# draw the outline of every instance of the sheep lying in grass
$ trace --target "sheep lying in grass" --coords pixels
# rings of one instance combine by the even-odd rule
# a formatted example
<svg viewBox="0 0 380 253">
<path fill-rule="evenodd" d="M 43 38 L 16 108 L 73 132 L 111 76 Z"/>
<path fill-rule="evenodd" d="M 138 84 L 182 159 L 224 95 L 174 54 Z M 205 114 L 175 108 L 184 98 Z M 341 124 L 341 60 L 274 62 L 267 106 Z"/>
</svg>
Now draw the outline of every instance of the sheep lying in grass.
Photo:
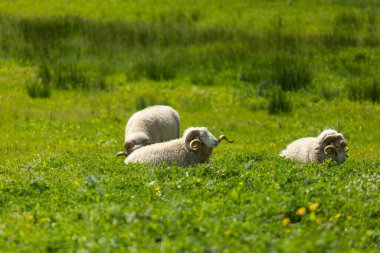
<svg viewBox="0 0 380 253">
<path fill-rule="evenodd" d="M 168 106 L 156 105 L 144 109 L 133 114 L 128 121 L 126 125 L 125 134 L 124 151 L 119 152 L 117 156 L 127 156 L 135 150 L 143 146 L 151 144 L 170 140 L 179 138 L 180 130 L 180 120 L 177 111 Z"/>
<path fill-rule="evenodd" d="M 208 163 L 214 147 L 215 147 L 223 140 L 230 142 L 223 134 L 217 139 L 204 127 L 189 127 L 184 133 L 182 138 L 160 143 L 158 143 L 143 147 L 130 154 L 125 160 L 125 164 L 138 162 L 141 163 L 147 163 L 157 165 L 164 163 L 177 165 L 179 166 L 186 167 L 202 163 Z"/>
<path fill-rule="evenodd" d="M 305 163 L 315 162 L 318 163 L 322 163 L 325 159 L 330 159 L 338 163 L 343 163 L 348 156 L 347 152 L 348 152 L 347 144 L 342 134 L 333 129 L 329 129 L 321 132 L 318 137 L 312 137 L 302 138 L 295 141 L 289 144 L 286 149 L 281 152 L 280 156 L 290 159 Z"/>
</svg>

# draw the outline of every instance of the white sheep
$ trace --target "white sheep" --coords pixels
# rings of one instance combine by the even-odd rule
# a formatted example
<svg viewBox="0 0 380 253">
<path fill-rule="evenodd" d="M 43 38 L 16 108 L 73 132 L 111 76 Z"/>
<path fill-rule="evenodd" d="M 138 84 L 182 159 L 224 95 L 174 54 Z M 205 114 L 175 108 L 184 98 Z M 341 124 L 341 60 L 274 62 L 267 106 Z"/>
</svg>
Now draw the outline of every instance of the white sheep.
<svg viewBox="0 0 380 253">
<path fill-rule="evenodd" d="M 213 148 L 217 146 L 223 139 L 231 143 L 223 134 L 217 139 L 211 134 L 207 128 L 203 127 L 189 127 L 184 133 L 183 137 L 181 138 L 165 142 L 149 145 L 136 150 L 125 159 L 125 164 L 134 163 L 146 163 L 154 165 L 158 165 L 163 163 L 176 165 L 186 167 L 202 163 L 209 163 Z"/>
<path fill-rule="evenodd" d="M 305 163 L 315 162 L 318 163 L 322 163 L 325 159 L 330 159 L 338 163 L 343 163 L 348 156 L 347 151 L 348 153 L 347 143 L 342 134 L 332 129 L 328 129 L 321 132 L 318 137 L 312 137 L 302 138 L 295 141 L 289 144 L 279 155 L 289 159 L 294 160 Z"/>
<path fill-rule="evenodd" d="M 127 156 L 140 147 L 156 143 L 179 138 L 180 132 L 180 121 L 178 112 L 169 106 L 159 105 L 148 107 L 133 114 L 129 119 L 126 125 L 125 134 L 124 151 L 119 152 L 117 156 Z"/>
</svg>

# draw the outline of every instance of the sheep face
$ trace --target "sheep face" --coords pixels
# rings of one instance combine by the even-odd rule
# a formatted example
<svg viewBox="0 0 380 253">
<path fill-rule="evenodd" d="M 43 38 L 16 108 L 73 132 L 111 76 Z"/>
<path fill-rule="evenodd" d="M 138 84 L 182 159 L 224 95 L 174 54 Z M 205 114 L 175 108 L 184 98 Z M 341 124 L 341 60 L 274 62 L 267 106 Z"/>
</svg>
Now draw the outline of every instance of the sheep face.
<svg viewBox="0 0 380 253">
<path fill-rule="evenodd" d="M 144 133 L 140 132 L 142 133 L 134 133 L 128 136 L 128 137 L 124 145 L 125 152 L 127 155 L 131 153 L 135 150 L 147 145 L 151 144 L 149 137 Z"/>
<path fill-rule="evenodd" d="M 334 161 L 338 162 L 336 163 L 341 163 L 345 162 L 348 156 L 347 152 L 348 152 L 347 144 L 342 134 L 333 134 L 332 135 L 328 135 L 323 139 L 322 144 L 323 151 L 326 156 Z"/>
<path fill-rule="evenodd" d="M 203 146 L 207 148 L 212 148 L 217 146 L 218 144 L 218 140 L 209 132 L 207 128 L 190 128 L 186 130 L 184 135 L 185 141 L 187 148 L 191 150 L 192 151 L 197 151 L 201 150 Z"/>
<path fill-rule="evenodd" d="M 215 136 L 214 136 L 206 129 L 202 130 L 204 131 L 200 131 L 200 139 L 203 144 L 207 147 L 212 148 L 217 146 L 219 142 L 218 141 Z"/>
</svg>

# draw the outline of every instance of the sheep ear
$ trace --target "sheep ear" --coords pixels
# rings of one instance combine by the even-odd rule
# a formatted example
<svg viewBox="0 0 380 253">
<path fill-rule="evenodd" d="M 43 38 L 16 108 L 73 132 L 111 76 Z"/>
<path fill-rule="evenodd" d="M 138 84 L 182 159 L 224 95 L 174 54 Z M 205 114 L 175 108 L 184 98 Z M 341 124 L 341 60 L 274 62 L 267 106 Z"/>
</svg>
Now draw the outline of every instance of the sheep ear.
<svg viewBox="0 0 380 253">
<path fill-rule="evenodd" d="M 197 151 L 201 149 L 202 142 L 198 139 L 195 139 L 191 141 L 189 147 L 190 145 L 190 149 L 194 151 Z"/>
<path fill-rule="evenodd" d="M 333 145 L 329 145 L 325 147 L 324 152 L 326 155 L 330 154 L 330 155 L 335 153 L 336 149 Z"/>
<path fill-rule="evenodd" d="M 340 139 L 341 137 L 341 135 L 339 134 L 330 134 L 332 135 L 328 135 L 322 140 L 322 144 L 325 145 L 329 145 L 332 141 L 333 143 L 336 139 Z"/>
</svg>

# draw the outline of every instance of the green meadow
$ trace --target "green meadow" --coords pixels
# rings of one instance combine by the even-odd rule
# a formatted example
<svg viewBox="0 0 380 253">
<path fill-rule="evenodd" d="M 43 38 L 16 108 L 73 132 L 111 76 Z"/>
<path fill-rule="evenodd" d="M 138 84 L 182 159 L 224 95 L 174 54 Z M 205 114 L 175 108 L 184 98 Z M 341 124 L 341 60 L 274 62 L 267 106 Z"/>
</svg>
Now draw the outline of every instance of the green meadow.
<svg viewBox="0 0 380 253">
<path fill-rule="evenodd" d="M 1 0 L 0 8 L 0 252 L 378 252 L 380 248 L 380 73 L 380 0 L 325 0 L 183 1 L 121 0 L 95 1 L 49 1 Z M 180 113 L 182 133 L 189 126 L 205 126 L 216 136 L 223 134 L 234 140 L 233 144 L 223 142 L 215 148 L 210 163 L 187 168 L 133 164 L 127 166 L 116 154 L 123 149 L 125 123 L 135 111 L 156 104 L 170 105 Z M 333 128 L 344 134 L 349 146 L 349 159 L 340 166 L 331 161 L 320 164 L 302 164 L 279 157 L 279 152 L 295 139 L 317 135 L 326 128 Z"/>
</svg>

